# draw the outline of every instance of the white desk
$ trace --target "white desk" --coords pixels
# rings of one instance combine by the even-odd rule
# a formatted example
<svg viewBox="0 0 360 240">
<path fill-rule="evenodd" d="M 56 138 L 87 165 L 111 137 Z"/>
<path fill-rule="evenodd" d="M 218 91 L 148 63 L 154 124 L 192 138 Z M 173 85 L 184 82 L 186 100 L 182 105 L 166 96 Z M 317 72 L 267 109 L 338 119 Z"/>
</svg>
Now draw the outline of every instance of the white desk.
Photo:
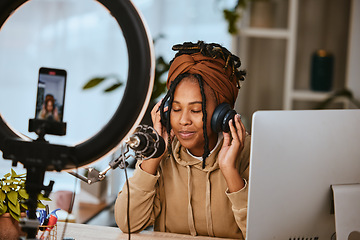
<svg viewBox="0 0 360 240">
<path fill-rule="evenodd" d="M 109 240 L 128 239 L 128 234 L 123 233 L 119 228 L 113 227 L 98 226 L 82 224 L 72 223 L 68 223 L 66 227 L 66 231 L 64 237 L 71 237 L 77 240 L 96 240 L 100 239 L 105 240 Z M 224 239 L 222 238 L 213 238 L 209 237 L 199 236 L 194 237 L 190 235 L 168 233 L 149 231 L 145 231 L 135 234 L 131 234 L 131 239 L 136 240 L 146 240 L 169 239 L 198 239 L 202 240 L 207 239 Z M 57 240 L 61 240 L 61 238 L 65 222 L 59 222 L 57 228 Z M 225 239 L 229 240 L 228 238 Z"/>
</svg>

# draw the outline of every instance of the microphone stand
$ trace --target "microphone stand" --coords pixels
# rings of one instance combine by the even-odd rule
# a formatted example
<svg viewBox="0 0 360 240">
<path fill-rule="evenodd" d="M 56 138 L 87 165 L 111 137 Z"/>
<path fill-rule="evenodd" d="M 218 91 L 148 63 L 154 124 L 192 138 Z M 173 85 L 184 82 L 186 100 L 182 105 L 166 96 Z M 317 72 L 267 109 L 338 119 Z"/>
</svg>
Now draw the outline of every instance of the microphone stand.
<svg viewBox="0 0 360 240">
<path fill-rule="evenodd" d="M 70 174 L 89 184 L 89 185 L 104 179 L 107 172 L 112 169 L 119 167 L 124 170 L 129 164 L 126 160 L 131 157 L 135 158 L 137 160 L 141 159 L 143 160 L 147 160 L 155 156 L 160 147 L 160 136 L 153 127 L 146 125 L 139 125 L 136 129 L 134 134 L 129 137 L 121 146 L 121 153 L 119 157 L 113 159 L 109 162 L 109 166 L 101 172 L 92 167 L 88 168 L 88 178 L 82 175 L 75 172 L 67 172 Z M 145 139 L 146 145 L 141 147 L 139 150 L 140 141 L 141 142 L 140 138 Z M 134 150 L 134 154 L 129 154 L 130 148 Z M 152 143 L 155 146 L 151 146 Z M 152 135 L 152 137 L 148 136 Z"/>
<path fill-rule="evenodd" d="M 130 239 L 131 228 L 130 227 L 130 190 L 128 178 L 126 169 L 129 163 L 126 161 L 129 157 L 133 157 L 137 160 L 141 159 L 145 160 L 149 159 L 153 157 L 157 157 L 162 149 L 165 148 L 165 142 L 156 131 L 154 128 L 146 125 L 139 125 L 136 129 L 134 134 L 129 137 L 120 147 L 121 154 L 118 158 L 114 158 L 109 162 L 109 166 L 101 172 L 93 168 L 88 168 L 88 177 L 83 176 L 75 172 L 67 172 L 70 174 L 89 184 L 89 185 L 104 179 L 107 172 L 111 169 L 115 169 L 119 167 L 125 171 L 126 181 L 126 185 L 128 190 L 127 207 L 128 239 Z M 130 148 L 134 151 L 135 155 L 129 154 Z"/>
</svg>

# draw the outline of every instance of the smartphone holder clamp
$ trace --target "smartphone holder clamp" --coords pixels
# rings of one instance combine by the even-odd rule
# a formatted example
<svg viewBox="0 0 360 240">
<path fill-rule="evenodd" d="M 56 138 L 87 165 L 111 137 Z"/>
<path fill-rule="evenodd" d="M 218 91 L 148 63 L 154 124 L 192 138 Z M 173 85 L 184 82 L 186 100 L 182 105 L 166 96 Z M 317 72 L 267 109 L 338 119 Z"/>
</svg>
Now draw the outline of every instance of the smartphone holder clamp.
<svg viewBox="0 0 360 240">
<path fill-rule="evenodd" d="M 35 132 L 39 137 L 39 139 L 44 139 L 44 135 L 47 134 L 62 136 L 66 135 L 66 128 L 67 124 L 65 122 L 61 122 L 53 120 L 33 119 L 29 119 L 29 124 L 28 131 L 31 132 Z"/>
</svg>

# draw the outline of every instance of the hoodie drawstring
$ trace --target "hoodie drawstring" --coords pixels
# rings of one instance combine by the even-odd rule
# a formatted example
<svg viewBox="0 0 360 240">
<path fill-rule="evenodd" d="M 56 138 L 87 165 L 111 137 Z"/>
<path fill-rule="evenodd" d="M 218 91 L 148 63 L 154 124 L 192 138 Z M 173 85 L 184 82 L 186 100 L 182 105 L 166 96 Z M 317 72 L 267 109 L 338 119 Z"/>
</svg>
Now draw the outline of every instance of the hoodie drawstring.
<svg viewBox="0 0 360 240">
<path fill-rule="evenodd" d="M 211 191 L 210 176 L 210 172 L 211 171 L 207 172 L 206 187 L 206 219 L 207 225 L 208 235 L 212 237 L 214 236 L 212 219 L 211 210 Z"/>
<path fill-rule="evenodd" d="M 211 212 L 211 200 L 210 202 L 211 197 L 211 193 L 210 174 L 212 172 L 208 171 L 206 177 L 206 205 L 205 203 L 206 211 L 206 219 L 208 235 L 212 237 L 214 236 L 213 227 L 212 217 Z M 191 168 L 188 164 L 187 168 L 188 178 L 188 222 L 190 233 L 192 236 L 196 236 L 197 234 L 195 227 L 192 207 L 191 200 L 192 189 L 191 172 Z"/>
<path fill-rule="evenodd" d="M 188 222 L 190 233 L 192 236 L 196 236 L 197 234 L 196 230 L 195 229 L 194 219 L 193 214 L 191 202 L 192 185 L 191 178 L 191 171 L 190 166 L 187 166 L 188 178 Z"/>
</svg>

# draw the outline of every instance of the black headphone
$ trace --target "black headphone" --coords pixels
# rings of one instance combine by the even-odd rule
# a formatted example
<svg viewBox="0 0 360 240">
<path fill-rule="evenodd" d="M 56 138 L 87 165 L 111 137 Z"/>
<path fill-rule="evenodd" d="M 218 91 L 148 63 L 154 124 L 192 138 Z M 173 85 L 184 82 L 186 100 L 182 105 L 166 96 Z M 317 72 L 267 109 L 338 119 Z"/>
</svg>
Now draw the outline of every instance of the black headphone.
<svg viewBox="0 0 360 240">
<path fill-rule="evenodd" d="M 216 107 L 212 116 L 211 121 L 211 127 L 213 131 L 218 133 L 221 132 L 230 132 L 229 121 L 234 118 L 237 113 L 234 109 L 231 108 L 230 104 L 226 103 L 222 103 Z M 167 120 L 169 116 L 169 112 L 168 111 L 164 112 L 164 108 L 168 106 L 169 106 L 169 99 L 167 99 L 167 101 L 163 104 L 165 105 L 160 104 L 160 112 L 161 120 L 160 120 L 163 126 L 166 126 Z"/>
</svg>

